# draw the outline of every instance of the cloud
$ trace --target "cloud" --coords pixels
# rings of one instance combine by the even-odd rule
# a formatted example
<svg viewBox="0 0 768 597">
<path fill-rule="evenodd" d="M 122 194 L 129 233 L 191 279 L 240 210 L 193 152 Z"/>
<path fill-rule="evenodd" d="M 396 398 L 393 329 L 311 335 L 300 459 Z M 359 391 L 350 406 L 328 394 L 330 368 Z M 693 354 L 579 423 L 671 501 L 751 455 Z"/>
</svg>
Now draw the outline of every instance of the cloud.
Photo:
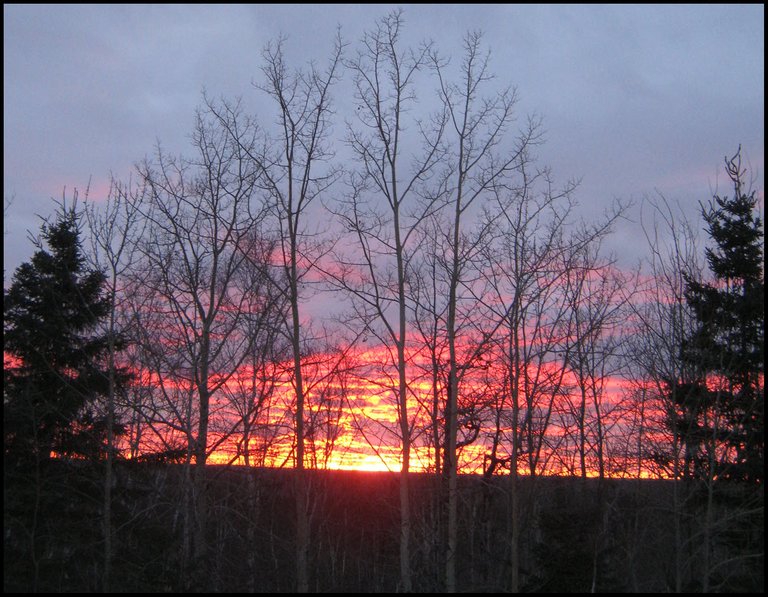
<svg viewBox="0 0 768 597">
<path fill-rule="evenodd" d="M 677 181 L 709 172 L 689 200 L 707 191 L 724 155 L 742 144 L 762 182 L 764 143 L 764 7 L 760 5 L 611 6 L 404 5 L 404 40 L 412 44 L 431 39 L 458 63 L 465 30 L 484 30 L 498 84 L 518 87 L 520 117 L 535 113 L 543 117 L 547 141 L 538 151 L 542 164 L 551 165 L 556 180 L 583 179 L 576 198 L 599 211 L 615 197 L 637 198 L 656 190 L 678 193 Z M 269 125 L 272 117 L 251 82 L 260 79 L 261 48 L 281 33 L 288 35 L 286 50 L 291 66 L 300 67 L 310 60 L 322 61 L 329 51 L 338 24 L 352 51 L 365 30 L 398 5 L 298 5 L 70 5 L 66 6 L 4 5 L 4 194 L 19 197 L 8 216 L 15 226 L 28 224 L 31 212 L 52 211 L 51 197 L 60 197 L 62 185 L 84 187 L 90 178 L 107 179 L 110 172 L 128 177 L 134 162 L 151 152 L 158 138 L 171 153 L 187 153 L 194 115 L 203 87 L 213 96 L 243 97 L 244 107 Z M 5 236 L 5 269 L 10 271 L 31 253 L 22 233 Z M 348 104 L 348 80 L 334 91 L 340 110 Z M 342 138 L 344 113 L 339 113 L 334 132 Z M 430 94 L 425 93 L 420 106 L 427 107 Z"/>
</svg>

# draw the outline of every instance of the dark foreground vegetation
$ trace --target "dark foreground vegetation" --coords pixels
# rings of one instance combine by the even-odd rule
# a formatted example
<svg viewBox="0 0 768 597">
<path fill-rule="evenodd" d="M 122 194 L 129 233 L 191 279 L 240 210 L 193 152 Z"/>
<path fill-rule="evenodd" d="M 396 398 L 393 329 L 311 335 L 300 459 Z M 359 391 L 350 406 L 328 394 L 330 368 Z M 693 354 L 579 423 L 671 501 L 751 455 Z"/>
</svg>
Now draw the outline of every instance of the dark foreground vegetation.
<svg viewBox="0 0 768 597">
<path fill-rule="evenodd" d="M 708 512 L 706 486 L 665 481 L 607 480 L 543 477 L 518 479 L 520 518 L 520 589 L 529 592 L 675 591 L 678 572 L 683 574 L 682 591 L 699 591 L 706 566 L 711 591 L 763 591 L 764 549 L 763 493 L 736 483 L 714 488 L 714 507 Z M 123 592 L 213 591 L 218 592 L 290 592 L 295 590 L 295 544 L 294 471 L 208 467 L 208 559 L 181 569 L 185 547 L 184 496 L 189 470 L 182 465 L 119 462 L 116 466 L 113 491 L 113 527 L 112 590 Z M 94 464 L 48 461 L 38 471 L 4 472 L 4 591 L 99 592 L 104 558 L 102 536 L 103 473 Z M 378 592 L 399 590 L 399 541 L 398 478 L 396 474 L 308 470 L 311 530 L 310 551 L 310 590 L 320 592 Z M 502 591 L 509 587 L 509 477 L 459 477 L 459 591 L 484 592 Z M 440 480 L 431 475 L 413 475 L 412 555 L 414 591 L 442 591 L 443 558 L 439 509 L 443 503 Z"/>
</svg>

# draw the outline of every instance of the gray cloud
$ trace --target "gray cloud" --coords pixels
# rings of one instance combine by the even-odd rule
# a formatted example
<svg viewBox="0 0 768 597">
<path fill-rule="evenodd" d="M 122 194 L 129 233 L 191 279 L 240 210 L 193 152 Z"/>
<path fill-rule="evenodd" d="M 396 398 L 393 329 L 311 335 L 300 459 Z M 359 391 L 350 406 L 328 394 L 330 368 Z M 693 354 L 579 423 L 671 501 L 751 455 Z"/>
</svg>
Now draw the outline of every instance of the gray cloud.
<svg viewBox="0 0 768 597">
<path fill-rule="evenodd" d="M 641 198 L 658 190 L 694 209 L 699 200 L 706 200 L 724 157 L 742 143 L 763 188 L 764 138 L 764 9 L 763 5 L 572 6 L 465 5 L 404 5 L 407 41 L 414 43 L 431 38 L 445 54 L 459 58 L 464 31 L 483 29 L 499 84 L 512 84 L 519 90 L 521 114 L 536 113 L 543 117 L 548 141 L 539 151 L 542 162 L 551 165 L 558 181 L 577 176 L 583 181 L 577 196 L 586 209 L 602 210 L 614 197 Z M 288 34 L 288 57 L 297 65 L 327 56 L 337 24 L 351 44 L 395 5 L 175 5 L 82 6 L 4 5 L 4 196 L 16 196 L 5 221 L 4 260 L 6 284 L 15 268 L 32 254 L 25 230 L 39 228 L 34 214 L 49 214 L 64 188 L 84 188 L 92 176 L 94 194 L 103 193 L 110 172 L 127 178 L 134 162 L 151 152 L 157 139 L 173 153 L 185 152 L 194 114 L 203 87 L 213 96 L 242 97 L 246 108 L 265 119 L 264 107 L 251 83 L 259 78 L 261 47 L 281 33 Z M 341 105 L 348 101 L 342 86 L 335 93 Z M 620 247 L 630 256 L 633 246 L 624 242 Z M 343 130 L 341 117 L 335 130 Z"/>
</svg>

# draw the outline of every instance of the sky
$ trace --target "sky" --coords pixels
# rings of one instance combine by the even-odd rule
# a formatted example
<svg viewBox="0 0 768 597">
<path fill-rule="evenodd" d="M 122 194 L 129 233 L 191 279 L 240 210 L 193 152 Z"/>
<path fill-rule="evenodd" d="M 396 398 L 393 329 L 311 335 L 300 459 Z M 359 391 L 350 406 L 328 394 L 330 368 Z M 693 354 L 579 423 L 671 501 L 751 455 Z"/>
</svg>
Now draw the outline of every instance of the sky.
<svg viewBox="0 0 768 597">
<path fill-rule="evenodd" d="M 406 42 L 433 41 L 442 53 L 460 60 L 462 38 L 467 31 L 482 31 L 498 83 L 517 88 L 519 116 L 536 115 L 542 117 L 547 141 L 537 152 L 540 163 L 551 166 L 555 180 L 581 179 L 575 196 L 586 213 L 601 213 L 616 199 L 635 202 L 627 221 L 621 222 L 611 248 L 626 265 L 642 256 L 645 244 L 637 221 L 642 200 L 662 195 L 695 217 L 699 202 L 728 191 L 722 168 L 724 155 L 732 155 L 740 145 L 762 204 L 764 177 L 764 5 L 610 5 L 606 6 L 474 4 L 395 5 L 391 4 L 126 5 L 4 5 L 4 282 L 7 287 L 16 268 L 34 253 L 26 231 L 39 232 L 40 218 L 54 212 L 55 200 L 90 186 L 90 200 L 106 196 L 110 174 L 127 181 L 139 161 L 152 153 L 158 140 L 171 153 L 189 153 L 194 114 L 204 88 L 211 97 L 242 98 L 245 109 L 257 115 L 264 112 L 264 101 L 252 83 L 259 81 L 263 45 L 285 33 L 289 61 L 298 68 L 313 59 L 321 63 L 329 54 L 337 27 L 353 49 L 364 32 L 393 10 L 403 8 Z M 346 75 L 334 94 L 343 105 L 350 80 Z"/>
</svg>

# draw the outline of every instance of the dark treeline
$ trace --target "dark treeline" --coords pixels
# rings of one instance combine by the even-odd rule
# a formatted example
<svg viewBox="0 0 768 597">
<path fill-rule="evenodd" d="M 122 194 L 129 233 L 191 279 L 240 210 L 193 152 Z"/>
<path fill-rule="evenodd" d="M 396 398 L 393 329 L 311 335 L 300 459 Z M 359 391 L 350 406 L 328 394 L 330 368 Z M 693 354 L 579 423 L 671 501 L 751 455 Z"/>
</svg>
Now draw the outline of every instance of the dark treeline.
<svg viewBox="0 0 768 597">
<path fill-rule="evenodd" d="M 596 479 L 582 481 L 559 477 L 521 478 L 520 484 L 519 589 L 524 592 L 666 592 L 675 586 L 676 514 L 671 507 L 676 489 L 670 481 L 607 480 L 600 488 Z M 399 592 L 399 482 L 388 472 L 311 471 L 307 478 L 316 497 L 310 517 L 312 542 L 308 555 L 312 592 Z M 209 480 L 209 539 L 211 558 L 205 565 L 208 590 L 219 592 L 294 592 L 295 521 L 292 470 L 207 467 Z M 29 591 L 36 576 L 38 592 L 99 592 L 103 561 L 100 478 L 104 471 L 90 464 L 51 462 L 38 534 L 46 545 L 38 561 L 30 559 L 15 526 L 5 544 L 5 591 Z M 186 590 L 191 570 L 183 567 L 180 503 L 184 472 L 182 465 L 143 465 L 127 462 L 116 466 L 113 511 L 116 536 L 112 573 L 113 587 L 122 592 L 172 592 Z M 510 546 L 507 537 L 510 514 L 509 478 L 499 477 L 459 476 L 458 590 L 466 592 L 506 592 L 512 574 Z M 709 570 L 711 591 L 758 592 L 762 587 L 762 566 L 744 555 L 745 549 L 762 550 L 762 523 L 739 515 L 735 506 L 749 499 L 743 486 L 733 485 L 723 489 L 712 513 L 729 532 L 719 533 L 715 545 L 722 565 Z M 411 481 L 413 518 L 412 557 L 413 591 L 440 592 L 445 556 L 434 521 L 440 517 L 439 485 L 433 475 L 414 473 Z M 705 575 L 702 536 L 704 511 L 691 509 L 682 524 L 688 573 L 683 592 L 701 591 Z M 700 492 L 688 499 L 701 503 L 707 498 Z M 18 515 L 21 505 L 9 504 Z"/>
<path fill-rule="evenodd" d="M 739 151 L 725 160 L 730 192 L 701 205 L 702 225 L 686 221 L 666 198 L 648 199 L 637 231 L 647 239 L 647 254 L 634 272 L 623 271 L 605 248 L 615 224 L 630 208 L 617 202 L 592 222 L 578 218 L 575 183 L 558 184 L 534 154 L 542 139 L 541 122 L 516 114 L 517 90 L 496 85 L 481 34 L 467 34 L 452 61 L 430 42 L 412 48 L 403 43 L 403 14 L 394 11 L 351 44 L 336 38 L 327 59 L 296 70 L 286 63 L 283 38 L 265 46 L 256 90 L 271 103 L 268 113 L 249 115 L 240 102 L 204 97 L 196 116 L 190 156 L 176 156 L 159 147 L 138 165 L 132 183 L 113 179 L 109 198 L 63 199 L 56 217 L 43 223 L 31 260 L 17 269 L 4 296 L 4 467 L 5 589 L 11 591 L 690 591 L 763 590 L 764 354 L 763 226 Z M 386 475 L 322 472 L 352 437 L 383 457 L 394 448 L 399 472 Z M 375 388 L 375 399 L 391 407 L 393 420 L 360 403 L 359 387 Z M 337 114 L 333 97 L 351 80 L 350 114 Z M 330 305 L 327 317 L 308 309 L 309 300 Z M 358 359 L 364 346 L 377 348 L 375 363 Z M 707 235 L 704 251 L 696 243 L 699 229 Z"/>
</svg>

